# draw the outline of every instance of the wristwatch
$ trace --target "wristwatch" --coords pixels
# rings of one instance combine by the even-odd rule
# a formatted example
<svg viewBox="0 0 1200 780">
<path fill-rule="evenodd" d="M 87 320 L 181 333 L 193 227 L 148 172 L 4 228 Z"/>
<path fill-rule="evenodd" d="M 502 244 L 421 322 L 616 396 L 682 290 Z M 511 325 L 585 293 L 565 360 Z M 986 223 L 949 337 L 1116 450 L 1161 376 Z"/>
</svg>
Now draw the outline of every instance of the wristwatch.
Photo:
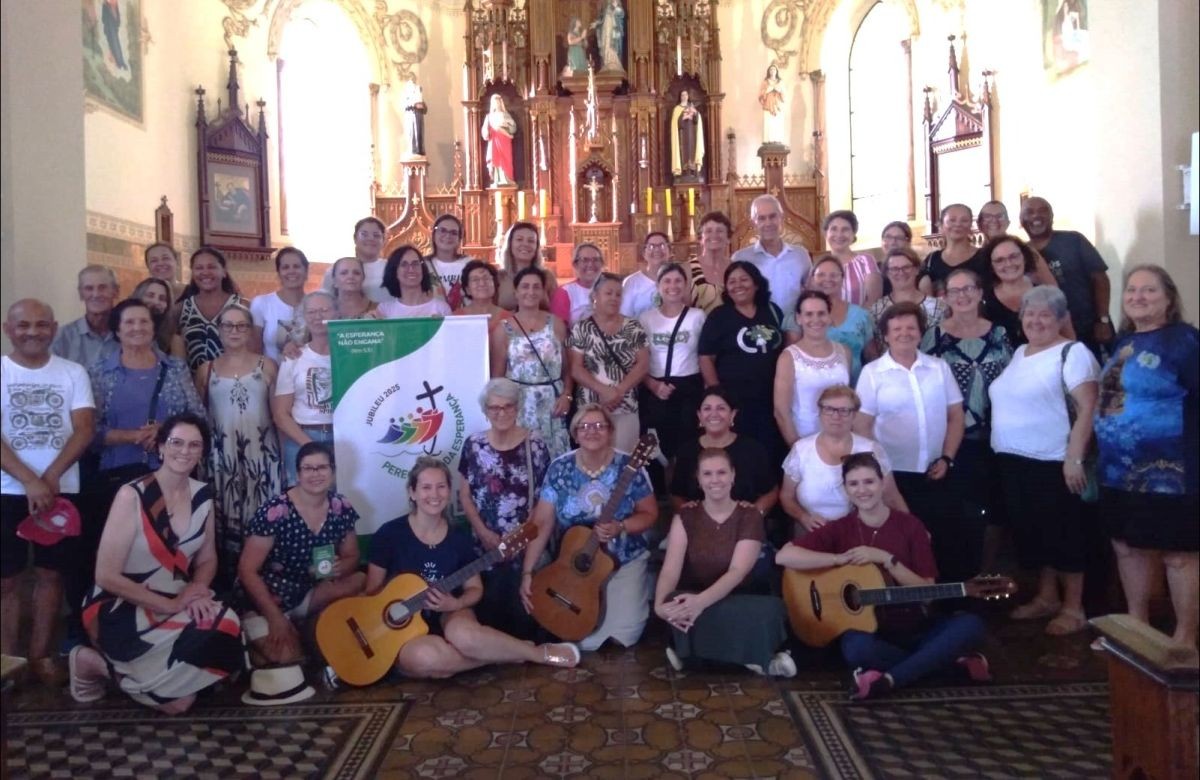
<svg viewBox="0 0 1200 780">
<path fill-rule="evenodd" d="M 952 457 L 942 454 L 937 460 L 945 463 L 949 469 L 955 467 L 955 461 Z"/>
<path fill-rule="evenodd" d="M 1101 315 L 1098 319 L 1099 322 L 1105 324 L 1111 324 L 1111 318 L 1107 315 Z"/>
</svg>

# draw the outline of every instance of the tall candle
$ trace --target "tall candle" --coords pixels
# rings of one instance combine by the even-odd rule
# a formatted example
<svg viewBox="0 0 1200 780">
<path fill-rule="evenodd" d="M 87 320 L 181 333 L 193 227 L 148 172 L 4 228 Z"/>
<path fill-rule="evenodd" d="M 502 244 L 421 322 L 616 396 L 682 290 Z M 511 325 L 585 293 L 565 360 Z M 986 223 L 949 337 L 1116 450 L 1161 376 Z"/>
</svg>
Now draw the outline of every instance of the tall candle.
<svg viewBox="0 0 1200 780">
<path fill-rule="evenodd" d="M 694 216 L 695 212 L 695 188 L 689 188 L 688 193 L 688 216 Z"/>
<path fill-rule="evenodd" d="M 494 193 L 494 199 L 495 217 L 498 221 L 503 219 L 503 200 L 501 191 L 497 190 Z"/>
<path fill-rule="evenodd" d="M 526 217 L 526 194 L 523 190 L 518 192 L 517 204 L 518 208 L 518 219 L 523 221 Z"/>
<path fill-rule="evenodd" d="M 548 209 L 548 195 L 547 190 L 543 188 L 539 193 L 539 213 L 544 218 L 549 216 Z"/>
<path fill-rule="evenodd" d="M 653 215 L 653 187 L 647 187 L 645 192 L 646 212 L 647 215 Z"/>
<path fill-rule="evenodd" d="M 682 53 L 681 36 L 677 36 L 676 44 L 677 64 L 677 75 L 682 75 Z"/>
<path fill-rule="evenodd" d="M 665 213 L 667 217 L 672 217 L 672 193 L 669 188 L 664 190 L 665 208 Z"/>
</svg>

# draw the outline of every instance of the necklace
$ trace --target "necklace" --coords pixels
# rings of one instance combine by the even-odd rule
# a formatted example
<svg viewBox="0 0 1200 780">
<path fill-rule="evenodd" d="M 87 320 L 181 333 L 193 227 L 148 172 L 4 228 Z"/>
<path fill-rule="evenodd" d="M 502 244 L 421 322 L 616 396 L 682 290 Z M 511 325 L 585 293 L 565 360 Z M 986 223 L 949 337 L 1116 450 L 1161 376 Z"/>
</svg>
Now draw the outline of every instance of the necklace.
<svg viewBox="0 0 1200 780">
<path fill-rule="evenodd" d="M 577 457 L 576 463 L 581 472 L 593 479 L 597 479 L 607 469 L 610 464 L 612 459 L 610 454 L 605 460 L 601 466 L 593 470 L 585 466 L 581 457 Z"/>
</svg>

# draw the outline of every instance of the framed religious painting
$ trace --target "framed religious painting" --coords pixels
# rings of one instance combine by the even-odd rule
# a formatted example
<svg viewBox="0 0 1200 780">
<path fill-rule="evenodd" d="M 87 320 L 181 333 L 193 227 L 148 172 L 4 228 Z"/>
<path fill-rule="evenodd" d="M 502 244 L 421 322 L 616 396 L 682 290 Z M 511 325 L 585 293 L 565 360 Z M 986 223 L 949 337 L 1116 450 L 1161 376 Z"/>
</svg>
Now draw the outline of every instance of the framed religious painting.
<svg viewBox="0 0 1200 780">
<path fill-rule="evenodd" d="M 83 75 L 85 99 L 90 105 L 98 106 L 139 125 L 143 123 L 144 110 L 142 32 L 142 0 L 82 0 Z"/>
<path fill-rule="evenodd" d="M 1042 0 L 1043 10 L 1043 51 L 1045 68 L 1057 75 L 1064 75 L 1090 60 L 1090 37 L 1088 19 L 1088 0 Z"/>
<path fill-rule="evenodd" d="M 222 161 L 210 159 L 207 166 L 208 186 L 208 228 L 213 233 L 243 237 L 257 237 L 260 232 L 257 205 L 259 201 L 257 164 L 233 159 Z"/>
</svg>

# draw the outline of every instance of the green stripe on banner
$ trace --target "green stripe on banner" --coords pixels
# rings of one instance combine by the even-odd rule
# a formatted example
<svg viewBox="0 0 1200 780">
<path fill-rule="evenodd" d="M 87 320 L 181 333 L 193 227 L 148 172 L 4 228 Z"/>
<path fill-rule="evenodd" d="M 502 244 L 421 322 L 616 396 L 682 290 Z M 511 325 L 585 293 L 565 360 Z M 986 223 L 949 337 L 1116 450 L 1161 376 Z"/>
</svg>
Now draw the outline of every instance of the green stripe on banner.
<svg viewBox="0 0 1200 780">
<path fill-rule="evenodd" d="M 445 318 L 406 318 L 406 327 L 401 330 L 382 326 L 387 320 L 338 320 L 329 322 L 328 326 L 331 348 L 337 355 L 337 369 L 333 373 L 333 407 L 337 406 L 346 392 L 357 380 L 374 367 L 386 362 L 400 359 L 418 350 L 430 342 L 442 326 Z"/>
</svg>

